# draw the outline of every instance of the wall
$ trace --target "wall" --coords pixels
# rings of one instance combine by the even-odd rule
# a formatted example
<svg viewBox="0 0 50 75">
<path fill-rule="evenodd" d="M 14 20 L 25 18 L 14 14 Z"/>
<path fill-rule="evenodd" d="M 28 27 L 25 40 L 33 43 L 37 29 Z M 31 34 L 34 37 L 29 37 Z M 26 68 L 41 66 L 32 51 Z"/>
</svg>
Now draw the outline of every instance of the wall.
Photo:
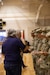
<svg viewBox="0 0 50 75">
<path fill-rule="evenodd" d="M 2 28 L 6 30 L 11 29 L 16 29 L 17 30 L 18 29 L 26 31 L 25 32 L 25 39 L 31 42 L 32 41 L 31 32 L 32 30 L 38 27 L 44 28 L 43 27 L 43 26 L 35 24 L 36 20 L 36 19 L 38 8 L 41 2 L 37 3 L 39 2 L 34 2 L 38 0 L 33 1 L 35 0 L 29 1 L 31 0 L 27 0 L 26 2 L 22 2 L 26 0 L 24 0 L 20 1 L 22 0 L 4 0 L 4 5 L 2 6 L 0 6 L 0 18 L 2 18 L 5 22 L 6 20 L 6 26 L 5 26 Z M 44 13 L 43 11 L 47 12 L 46 11 L 48 10 L 48 7 L 47 10 L 46 9 L 46 7 L 43 8 L 45 9 L 40 9 L 40 12 L 38 17 Z M 48 13 L 49 11 L 46 13 L 49 15 Z M 48 5 L 49 8 L 50 5 Z M 46 6 L 46 4 L 44 5 Z M 47 14 L 45 14 L 45 15 L 46 15 Z M 41 23 L 42 23 L 42 22 L 41 21 Z"/>
<path fill-rule="evenodd" d="M 18 6 L 13 4 L 13 3 L 12 1 L 12 6 L 11 4 L 10 6 L 11 0 L 9 4 L 5 3 L 4 5 L 0 7 L 0 18 L 2 18 L 4 22 L 5 20 L 6 22 L 6 26 L 5 26 L 2 28 L 6 30 L 11 29 L 16 29 L 17 30 L 18 29 L 26 31 L 25 32 L 25 39 L 29 41 L 30 43 L 32 40 L 31 33 L 32 29 L 33 29 L 37 26 L 35 26 L 33 21 L 32 21 L 35 17 L 34 13 L 33 15 L 28 11 Z M 14 2 L 15 2 L 15 1 L 14 0 Z"/>
</svg>

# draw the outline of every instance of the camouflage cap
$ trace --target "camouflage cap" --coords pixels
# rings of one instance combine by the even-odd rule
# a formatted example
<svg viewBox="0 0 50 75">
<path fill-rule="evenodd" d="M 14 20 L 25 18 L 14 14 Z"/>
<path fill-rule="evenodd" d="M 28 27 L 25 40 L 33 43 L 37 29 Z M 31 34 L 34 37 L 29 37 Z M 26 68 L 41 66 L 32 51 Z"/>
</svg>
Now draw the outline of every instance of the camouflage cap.
<svg viewBox="0 0 50 75">
<path fill-rule="evenodd" d="M 50 36 L 50 32 L 49 31 L 46 35 L 47 37 Z"/>
<path fill-rule="evenodd" d="M 42 33 L 42 30 L 40 28 L 35 31 L 38 35 L 38 33 Z"/>
</svg>

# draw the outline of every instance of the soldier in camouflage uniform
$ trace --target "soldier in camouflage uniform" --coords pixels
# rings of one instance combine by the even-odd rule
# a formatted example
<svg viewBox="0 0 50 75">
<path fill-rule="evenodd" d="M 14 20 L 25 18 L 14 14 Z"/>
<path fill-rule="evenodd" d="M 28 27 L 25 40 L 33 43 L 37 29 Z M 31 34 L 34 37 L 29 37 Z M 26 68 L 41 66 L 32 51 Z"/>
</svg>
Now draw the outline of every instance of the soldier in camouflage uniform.
<svg viewBox="0 0 50 75">
<path fill-rule="evenodd" d="M 36 59 L 35 59 L 35 65 L 37 66 L 35 67 L 36 75 L 50 75 L 50 42 L 49 42 L 50 41 L 50 37 L 48 42 L 48 39 L 46 38 L 46 35 L 41 35 L 41 38 L 39 37 L 39 34 L 38 37 L 37 37 L 37 35 L 36 35 L 37 38 L 38 38 L 38 42 L 36 47 L 36 51 L 41 51 L 41 52 L 39 52 L 40 54 L 35 54 L 36 57 Z M 43 38 L 41 39 L 41 38 Z M 48 52 L 46 53 L 46 52 Z M 40 39 L 40 40 L 39 40 Z M 47 54 L 48 53 L 48 54 Z M 34 57 L 34 56 L 33 56 Z M 38 59 L 38 60 L 37 59 Z"/>
<path fill-rule="evenodd" d="M 36 57 L 36 64 L 35 65 L 36 65 L 36 73 L 37 75 L 45 75 L 47 72 L 48 71 L 48 67 L 46 63 L 46 61 L 45 61 L 47 56 L 45 56 L 44 54 L 39 54 L 34 56 L 38 56 Z M 46 36 L 43 35 L 41 37 L 38 37 L 38 39 L 41 39 L 40 41 L 42 42 L 38 42 L 37 51 L 40 51 L 41 50 L 42 52 L 48 52 L 48 49 L 49 49 L 49 45 L 48 45 L 48 42 Z M 38 36 L 40 35 L 38 34 Z M 42 39 L 41 38 L 42 37 Z M 41 40 L 42 40 L 42 41 Z M 39 44 L 40 44 L 40 45 Z M 40 60 L 40 61 L 39 61 Z"/>
<path fill-rule="evenodd" d="M 33 46 L 32 52 L 35 53 L 31 56 L 33 56 L 33 60 L 34 66 L 35 72 L 36 70 L 36 61 L 37 55 L 35 55 L 36 50 L 37 52 L 37 47 L 39 40 L 37 36 L 38 36 L 38 33 L 35 31 L 34 30 L 31 34 L 33 38 L 33 42 L 32 46 Z"/>
<path fill-rule="evenodd" d="M 48 39 L 48 43 L 49 47 L 48 51 L 48 55 L 46 59 L 46 63 L 48 67 L 48 72 L 44 75 L 50 75 L 50 33 L 49 31 L 46 35 L 46 36 Z"/>
<path fill-rule="evenodd" d="M 46 62 L 48 60 L 46 59 L 48 55 L 46 53 L 45 55 L 44 52 L 48 52 L 49 47 L 47 38 L 45 37 L 47 36 L 43 36 L 43 38 L 42 43 L 43 43 L 40 50 L 43 52 L 43 54 L 41 54 L 39 60 L 37 61 L 39 65 L 39 69 L 38 67 L 39 71 L 38 73 L 40 73 L 37 75 L 46 75 L 48 71 L 49 66 L 48 66 Z"/>
<path fill-rule="evenodd" d="M 33 43 L 33 57 L 35 69 L 37 75 L 38 75 L 38 70 L 37 63 L 36 63 L 39 58 L 39 55 L 36 55 L 35 52 L 38 52 L 40 50 L 41 44 L 42 44 L 40 35 L 42 31 L 40 30 L 42 29 L 37 29 L 39 30 L 35 30 L 37 31 L 33 34 L 35 35 Z"/>
<path fill-rule="evenodd" d="M 42 39 L 41 35 L 42 31 L 41 28 L 38 32 L 37 30 L 38 35 L 38 37 L 37 35 L 39 42 L 38 40 L 37 51 L 41 51 L 40 50 L 42 43 Z"/>
<path fill-rule="evenodd" d="M 40 70 L 39 67 L 39 63 L 37 63 L 38 59 L 39 61 L 40 56 L 39 52 L 42 44 L 42 39 L 41 35 L 42 31 L 40 28 L 37 32 L 38 33 L 38 37 L 37 35 L 39 42 L 38 40 L 37 49 L 38 54 L 36 54 L 37 58 L 36 57 L 36 75 L 41 75 L 39 74 Z"/>
<path fill-rule="evenodd" d="M 33 42 L 32 47 L 33 45 L 33 51 L 36 50 L 37 50 L 37 44 L 39 40 L 38 39 L 36 31 L 34 31 L 31 33 L 33 38 Z"/>
</svg>

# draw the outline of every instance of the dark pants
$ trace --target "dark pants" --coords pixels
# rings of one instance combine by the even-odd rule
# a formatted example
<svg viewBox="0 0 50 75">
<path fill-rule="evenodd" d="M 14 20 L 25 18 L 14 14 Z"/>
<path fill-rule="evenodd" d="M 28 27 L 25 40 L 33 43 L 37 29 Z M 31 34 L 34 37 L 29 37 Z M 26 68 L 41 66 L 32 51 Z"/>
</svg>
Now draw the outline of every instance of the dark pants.
<svg viewBox="0 0 50 75">
<path fill-rule="evenodd" d="M 21 75 L 21 70 L 22 72 L 21 65 L 21 64 L 14 65 L 10 64 L 5 64 L 4 66 L 6 73 L 6 75 Z"/>
</svg>

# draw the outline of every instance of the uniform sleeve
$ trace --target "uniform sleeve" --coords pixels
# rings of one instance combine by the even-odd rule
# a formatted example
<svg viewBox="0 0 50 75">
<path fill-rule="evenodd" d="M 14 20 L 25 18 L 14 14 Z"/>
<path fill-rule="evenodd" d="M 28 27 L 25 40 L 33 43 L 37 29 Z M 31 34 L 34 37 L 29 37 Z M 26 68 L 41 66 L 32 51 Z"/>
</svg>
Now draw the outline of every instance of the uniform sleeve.
<svg viewBox="0 0 50 75">
<path fill-rule="evenodd" d="M 23 50 L 24 50 L 26 46 L 25 46 L 21 40 L 19 38 L 18 42 L 18 46 Z"/>
</svg>

